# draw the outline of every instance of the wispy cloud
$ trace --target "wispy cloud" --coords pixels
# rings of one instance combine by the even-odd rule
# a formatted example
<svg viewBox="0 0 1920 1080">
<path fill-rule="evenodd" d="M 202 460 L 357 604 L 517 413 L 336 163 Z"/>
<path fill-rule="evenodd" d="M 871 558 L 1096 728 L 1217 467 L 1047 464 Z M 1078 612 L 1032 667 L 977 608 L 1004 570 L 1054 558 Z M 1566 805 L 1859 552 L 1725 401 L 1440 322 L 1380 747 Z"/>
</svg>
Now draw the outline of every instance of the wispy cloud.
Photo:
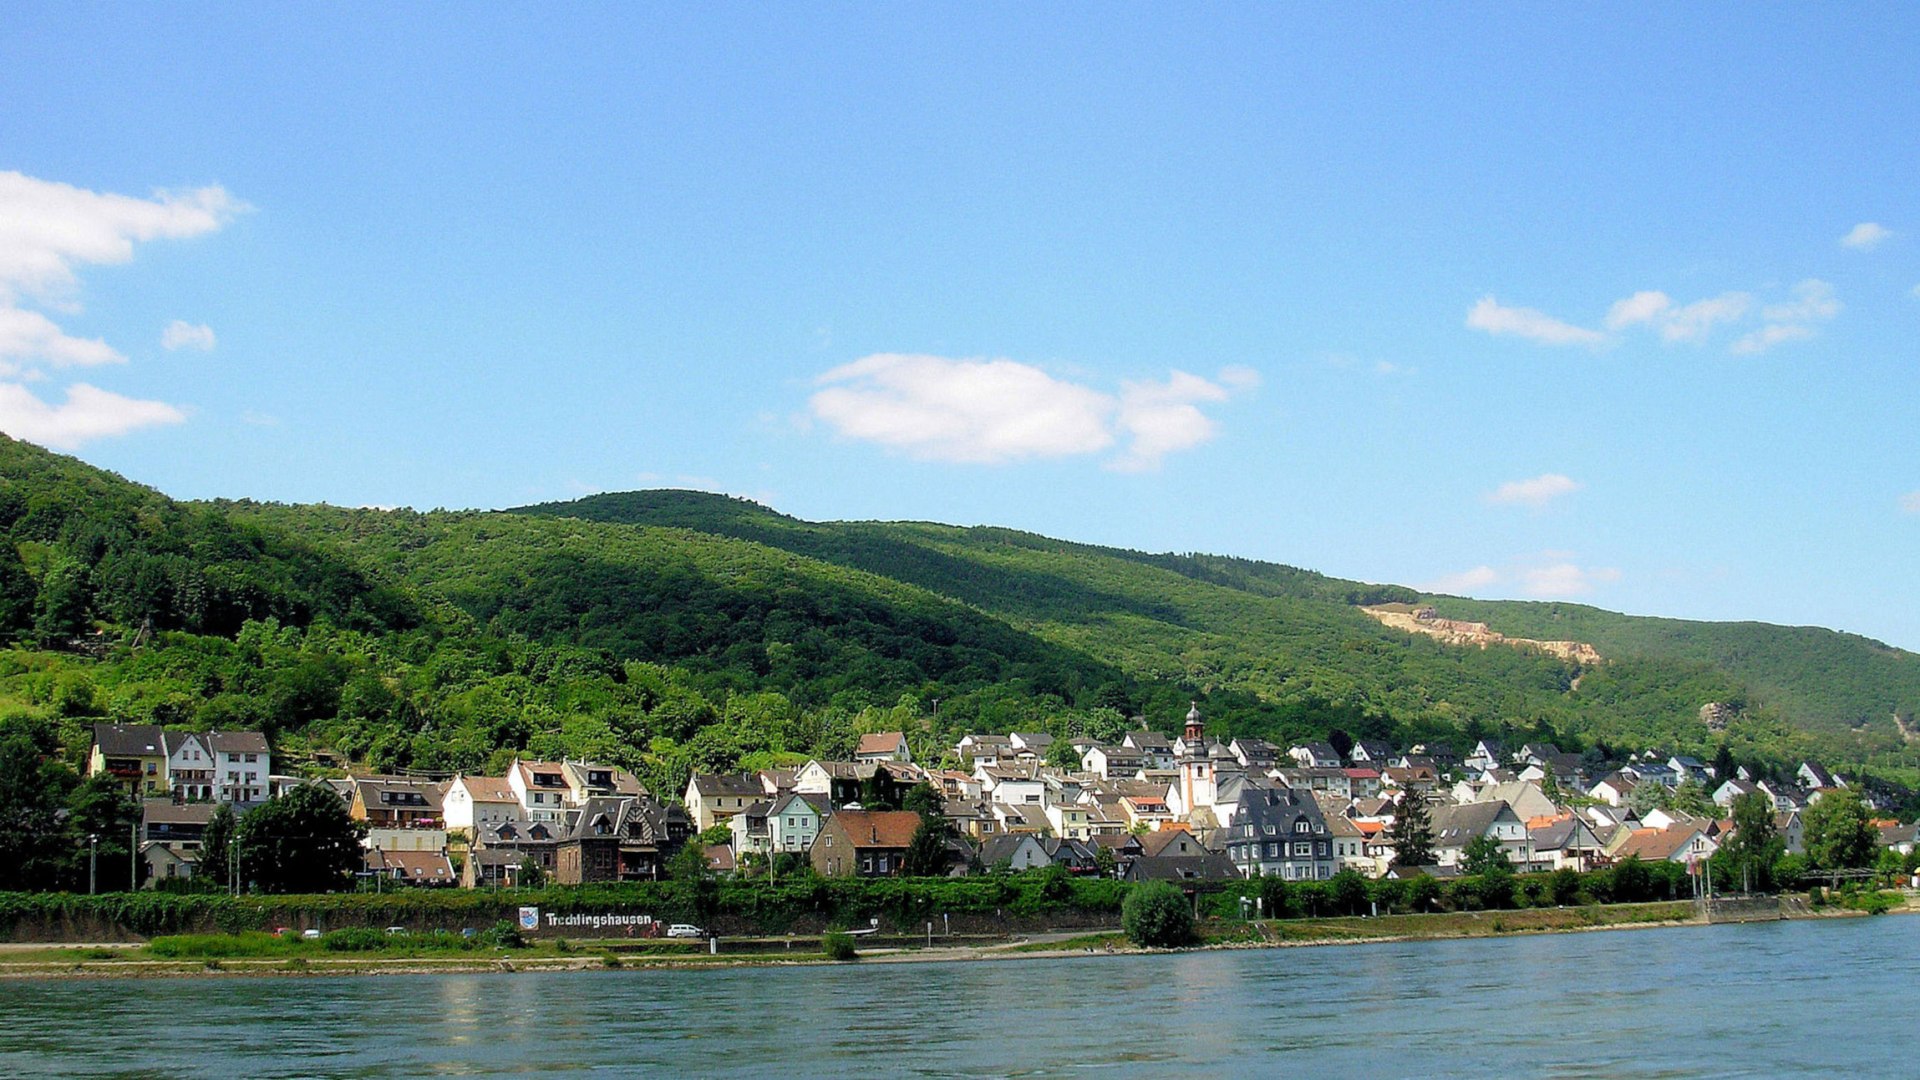
<svg viewBox="0 0 1920 1080">
<path fill-rule="evenodd" d="M 1523 337 L 1547 345 L 1584 345 L 1595 348 L 1620 343 L 1635 329 L 1651 330 L 1667 343 L 1705 344 L 1724 326 L 1739 334 L 1727 348 L 1735 354 L 1757 353 L 1782 343 L 1814 336 L 1814 325 L 1834 318 L 1843 307 L 1830 283 L 1808 278 L 1794 286 L 1788 299 L 1762 306 L 1752 292 L 1732 291 L 1682 304 L 1659 290 L 1640 290 L 1612 303 L 1601 322 L 1606 331 L 1591 330 L 1532 309 L 1502 307 L 1491 296 L 1482 298 L 1469 312 L 1467 326 L 1491 333 Z"/>
<path fill-rule="evenodd" d="M 1422 592 L 1459 595 L 1517 595 L 1539 599 L 1564 599 L 1588 595 L 1601 586 L 1620 580 L 1623 574 L 1616 568 L 1581 565 L 1570 552 L 1541 552 L 1530 558 L 1522 559 L 1499 568 L 1484 564 L 1458 573 L 1446 575 L 1420 587 Z"/>
<path fill-rule="evenodd" d="M 1581 484 L 1562 474 L 1550 473 L 1527 479 L 1507 482 L 1502 484 L 1486 496 L 1488 502 L 1496 504 L 1514 504 L 1540 507 L 1557 498 L 1581 490 Z"/>
<path fill-rule="evenodd" d="M 1499 583 L 1502 579 L 1501 574 L 1490 566 L 1482 565 L 1461 572 L 1445 575 L 1422 586 L 1420 591 L 1433 594 L 1466 595 Z"/>
<path fill-rule="evenodd" d="M 1466 326 L 1497 336 L 1514 336 L 1548 345 L 1597 347 L 1607 342 L 1607 335 L 1598 331 L 1571 324 L 1534 309 L 1501 305 L 1492 295 L 1482 297 L 1470 310 L 1466 320 Z"/>
<path fill-rule="evenodd" d="M 64 449 L 149 426 L 183 422 L 186 413 L 171 404 L 128 398 L 81 382 L 67 386 L 65 402 L 51 405 L 24 384 L 45 379 L 49 369 L 126 363 L 126 356 L 102 339 L 69 335 L 48 312 L 68 316 L 82 310 L 76 298 L 81 268 L 130 262 L 138 243 L 162 239 L 183 239 L 216 231 L 247 207 L 217 185 L 181 192 L 159 191 L 146 198 L 92 191 L 15 172 L 0 172 L 0 377 L 15 381 L 0 383 L 0 429 L 16 436 Z M 177 322 L 162 334 L 164 347 L 212 348 L 212 330 Z"/>
<path fill-rule="evenodd" d="M 1156 468 L 1166 455 L 1199 445 L 1217 436 L 1218 423 L 1201 409 L 1256 386 L 1260 377 L 1250 369 L 1230 367 L 1213 380 L 1174 370 L 1165 381 L 1126 381 L 1115 395 L 1009 359 L 954 359 L 927 355 L 875 354 L 835 368 L 815 379 L 820 387 L 809 400 L 810 415 L 844 437 L 872 442 L 927 460 L 990 464 L 1118 451 L 1107 466 L 1124 472 Z"/>
<path fill-rule="evenodd" d="M 1871 250 L 1878 246 L 1894 234 L 1890 230 L 1875 222 L 1864 222 L 1857 224 L 1838 241 L 1844 246 L 1852 249 L 1864 251 Z"/>
<path fill-rule="evenodd" d="M 183 320 L 175 319 L 162 331 L 161 344 L 168 351 L 187 349 L 204 352 L 214 350 L 216 343 L 216 338 L 213 330 L 205 324 L 191 324 Z"/>
</svg>

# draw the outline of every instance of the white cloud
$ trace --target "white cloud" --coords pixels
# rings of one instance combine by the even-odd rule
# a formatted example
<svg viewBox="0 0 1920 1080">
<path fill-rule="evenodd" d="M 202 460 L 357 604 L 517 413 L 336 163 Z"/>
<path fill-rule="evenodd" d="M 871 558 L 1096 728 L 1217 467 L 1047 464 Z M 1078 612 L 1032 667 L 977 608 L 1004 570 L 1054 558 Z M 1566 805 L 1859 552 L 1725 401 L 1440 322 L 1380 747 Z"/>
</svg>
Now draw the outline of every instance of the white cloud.
<svg viewBox="0 0 1920 1080">
<path fill-rule="evenodd" d="M 213 350 L 216 344 L 216 338 L 213 330 L 205 324 L 191 324 L 176 318 L 164 329 L 161 338 L 162 346 L 170 352 L 185 348 L 205 352 Z"/>
<path fill-rule="evenodd" d="M 1559 346 L 1576 345 L 1594 347 L 1607 343 L 1607 336 L 1601 332 L 1568 323 L 1534 309 L 1501 306 L 1492 295 L 1480 299 L 1467 314 L 1466 326 L 1497 336 L 1517 336 L 1543 344 Z"/>
<path fill-rule="evenodd" d="M 927 355 L 875 354 L 835 368 L 817 378 L 818 389 L 809 400 L 810 414 L 843 436 L 878 443 L 922 459 L 987 464 L 1104 452 L 1125 440 L 1124 450 L 1109 465 L 1124 472 L 1155 468 L 1164 455 L 1204 443 L 1217 435 L 1218 425 L 1198 406 L 1226 401 L 1233 392 L 1257 384 L 1259 376 L 1249 369 L 1227 368 L 1216 382 L 1176 370 L 1163 382 L 1124 382 L 1117 397 L 1008 359 L 953 359 Z"/>
<path fill-rule="evenodd" d="M 50 405 L 17 383 L 0 383 L 0 428 L 15 437 L 57 449 L 73 449 L 96 438 L 121 435 L 146 427 L 181 423 L 187 418 L 181 410 L 163 402 L 132 399 L 82 383 L 69 386 L 64 404 Z"/>
<path fill-rule="evenodd" d="M 1743 292 L 1729 292 L 1682 306 L 1676 304 L 1667 293 L 1644 289 L 1614 303 L 1605 319 L 1605 326 L 1616 331 L 1639 325 L 1655 326 L 1666 341 L 1697 341 L 1707 336 L 1717 324 L 1736 322 L 1745 317 L 1754 305 L 1752 296 Z"/>
<path fill-rule="evenodd" d="M 1899 503 L 1902 510 L 1911 514 L 1920 514 L 1920 489 L 1900 497 Z"/>
<path fill-rule="evenodd" d="M 124 363 L 126 358 L 100 339 L 85 339 L 69 336 L 54 322 L 41 313 L 0 303 L 0 359 L 15 371 L 26 365 L 61 367 Z"/>
<path fill-rule="evenodd" d="M 1433 594 L 1466 595 L 1500 582 L 1501 574 L 1489 566 L 1483 565 L 1461 572 L 1444 576 L 1421 587 L 1420 591 Z"/>
<path fill-rule="evenodd" d="M 1558 497 L 1580 490 L 1581 484 L 1564 475 L 1548 473 L 1534 478 L 1504 483 L 1487 495 L 1487 501 L 1497 504 L 1516 504 L 1540 507 Z"/>
<path fill-rule="evenodd" d="M 180 192 L 158 191 L 148 198 L 96 192 L 15 172 L 0 172 L 0 377 L 27 380 L 45 379 L 45 369 L 123 363 L 128 358 L 103 340 L 70 336 L 48 315 L 25 304 L 63 315 L 77 312 L 78 268 L 130 262 L 136 243 L 160 239 L 182 239 L 213 232 L 247 208 L 218 185 Z M 65 404 L 51 406 L 17 382 L 0 384 L 0 429 L 20 438 L 62 448 L 152 425 L 183 422 L 185 414 L 170 404 L 127 398 L 83 383 L 69 386 Z M 161 336 L 165 348 L 212 348 L 211 329 L 176 321 Z"/>
<path fill-rule="evenodd" d="M 1863 222 L 1856 225 L 1839 240 L 1842 245 L 1856 250 L 1871 250 L 1892 236 L 1892 232 L 1879 224 L 1872 222 Z"/>
<path fill-rule="evenodd" d="M 1661 336 L 1668 341 L 1697 341 L 1707 336 L 1717 324 L 1735 322 L 1743 319 L 1752 307 L 1752 297 L 1746 293 L 1729 292 L 1713 298 L 1704 299 L 1664 313 L 1660 320 Z"/>
<path fill-rule="evenodd" d="M 1572 562 L 1560 562 L 1521 569 L 1518 576 L 1520 589 L 1525 595 L 1536 598 L 1561 598 L 1589 594 L 1596 585 L 1618 580 L 1622 576 L 1616 568 L 1584 568 Z"/>
<path fill-rule="evenodd" d="M 1755 355 L 1787 342 L 1811 338 L 1814 333 L 1812 329 L 1802 325 L 1780 324 L 1764 326 L 1741 337 L 1729 346 L 1729 352 L 1738 355 Z"/>
<path fill-rule="evenodd" d="M 1619 580 L 1622 575 L 1617 568 L 1582 566 L 1571 552 L 1552 551 L 1539 553 L 1500 568 L 1484 565 L 1443 577 L 1420 588 L 1422 592 L 1433 593 L 1484 595 L 1515 594 L 1533 598 L 1569 598 L 1588 594 L 1601 585 Z"/>
<path fill-rule="evenodd" d="M 1262 378 L 1258 371 L 1250 367 L 1242 365 L 1229 365 L 1221 369 L 1216 376 L 1218 382 L 1235 391 L 1250 390 L 1257 388 L 1262 383 Z"/>
<path fill-rule="evenodd" d="M 1796 284 L 1792 290 L 1794 297 L 1790 302 L 1766 306 L 1762 313 L 1764 319 L 1773 322 L 1806 321 L 1824 321 L 1835 317 L 1842 308 L 1832 285 L 1818 279 L 1807 279 Z"/>
<path fill-rule="evenodd" d="M 1211 440 L 1218 432 L 1218 424 L 1199 409 L 1199 403 L 1226 401 L 1230 392 L 1218 384 L 1184 372 L 1174 371 L 1165 383 L 1124 382 L 1117 417 L 1117 428 L 1131 438 L 1123 455 L 1108 464 L 1117 471 L 1144 471 L 1157 468 L 1166 454 L 1191 448 Z"/>
<path fill-rule="evenodd" d="M 75 266 L 125 263 L 131 260 L 135 242 L 187 238 L 215 231 L 248 208 L 217 185 L 183 192 L 158 191 L 149 199 L 94 192 L 62 183 L 40 180 L 15 172 L 0 172 L 0 297 L 12 298 L 24 294 L 54 298 L 76 285 Z"/>
<path fill-rule="evenodd" d="M 1673 302 L 1665 292 L 1645 290 L 1612 304 L 1604 324 L 1610 329 L 1618 330 L 1633 325 L 1652 322 L 1671 309 Z"/>
</svg>

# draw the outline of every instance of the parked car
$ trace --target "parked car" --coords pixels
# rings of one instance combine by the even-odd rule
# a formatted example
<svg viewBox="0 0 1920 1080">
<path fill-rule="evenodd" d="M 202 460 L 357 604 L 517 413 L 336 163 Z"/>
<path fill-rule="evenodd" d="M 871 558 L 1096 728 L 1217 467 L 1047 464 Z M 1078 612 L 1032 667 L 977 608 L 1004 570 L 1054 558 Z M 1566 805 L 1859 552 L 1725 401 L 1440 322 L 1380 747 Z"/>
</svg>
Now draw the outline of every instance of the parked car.
<svg viewBox="0 0 1920 1080">
<path fill-rule="evenodd" d="M 687 938 L 698 939 L 706 936 L 706 931 L 694 925 L 688 924 L 671 924 L 667 931 L 667 938 Z"/>
<path fill-rule="evenodd" d="M 407 927 L 395 925 L 386 928 L 385 933 L 389 936 L 404 936 L 409 934 Z"/>
<path fill-rule="evenodd" d="M 322 937 L 322 932 L 316 928 L 308 928 L 302 932 L 301 937 L 306 940 L 317 940 Z"/>
</svg>

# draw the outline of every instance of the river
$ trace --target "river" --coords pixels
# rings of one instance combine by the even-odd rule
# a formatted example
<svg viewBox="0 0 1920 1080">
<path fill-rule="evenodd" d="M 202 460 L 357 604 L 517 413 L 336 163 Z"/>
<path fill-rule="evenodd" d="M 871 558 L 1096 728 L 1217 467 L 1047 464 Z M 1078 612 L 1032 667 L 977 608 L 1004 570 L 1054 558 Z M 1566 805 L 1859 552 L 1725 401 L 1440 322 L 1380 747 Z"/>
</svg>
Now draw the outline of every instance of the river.
<svg viewBox="0 0 1920 1080">
<path fill-rule="evenodd" d="M 0 1076 L 387 1077 L 594 1073 L 683 1077 L 1148 1076 L 1523 1077 L 1910 1076 L 1920 1072 L 1905 1037 L 1919 1017 L 1920 917 L 1888 917 L 1270 950 L 792 968 L 402 976 L 0 981 Z"/>
</svg>

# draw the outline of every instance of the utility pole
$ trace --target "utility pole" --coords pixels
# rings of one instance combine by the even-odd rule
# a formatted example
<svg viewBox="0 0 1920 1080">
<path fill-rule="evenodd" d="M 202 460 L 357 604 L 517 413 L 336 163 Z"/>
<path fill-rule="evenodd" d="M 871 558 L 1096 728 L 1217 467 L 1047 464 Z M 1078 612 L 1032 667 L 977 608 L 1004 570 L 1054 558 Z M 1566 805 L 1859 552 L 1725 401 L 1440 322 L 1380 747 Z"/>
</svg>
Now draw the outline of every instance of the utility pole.
<svg viewBox="0 0 1920 1080">
<path fill-rule="evenodd" d="M 90 851 L 89 860 L 89 895 L 94 895 L 97 891 L 96 885 L 97 879 L 97 845 L 99 837 L 97 833 L 90 833 L 88 838 Z"/>
</svg>

